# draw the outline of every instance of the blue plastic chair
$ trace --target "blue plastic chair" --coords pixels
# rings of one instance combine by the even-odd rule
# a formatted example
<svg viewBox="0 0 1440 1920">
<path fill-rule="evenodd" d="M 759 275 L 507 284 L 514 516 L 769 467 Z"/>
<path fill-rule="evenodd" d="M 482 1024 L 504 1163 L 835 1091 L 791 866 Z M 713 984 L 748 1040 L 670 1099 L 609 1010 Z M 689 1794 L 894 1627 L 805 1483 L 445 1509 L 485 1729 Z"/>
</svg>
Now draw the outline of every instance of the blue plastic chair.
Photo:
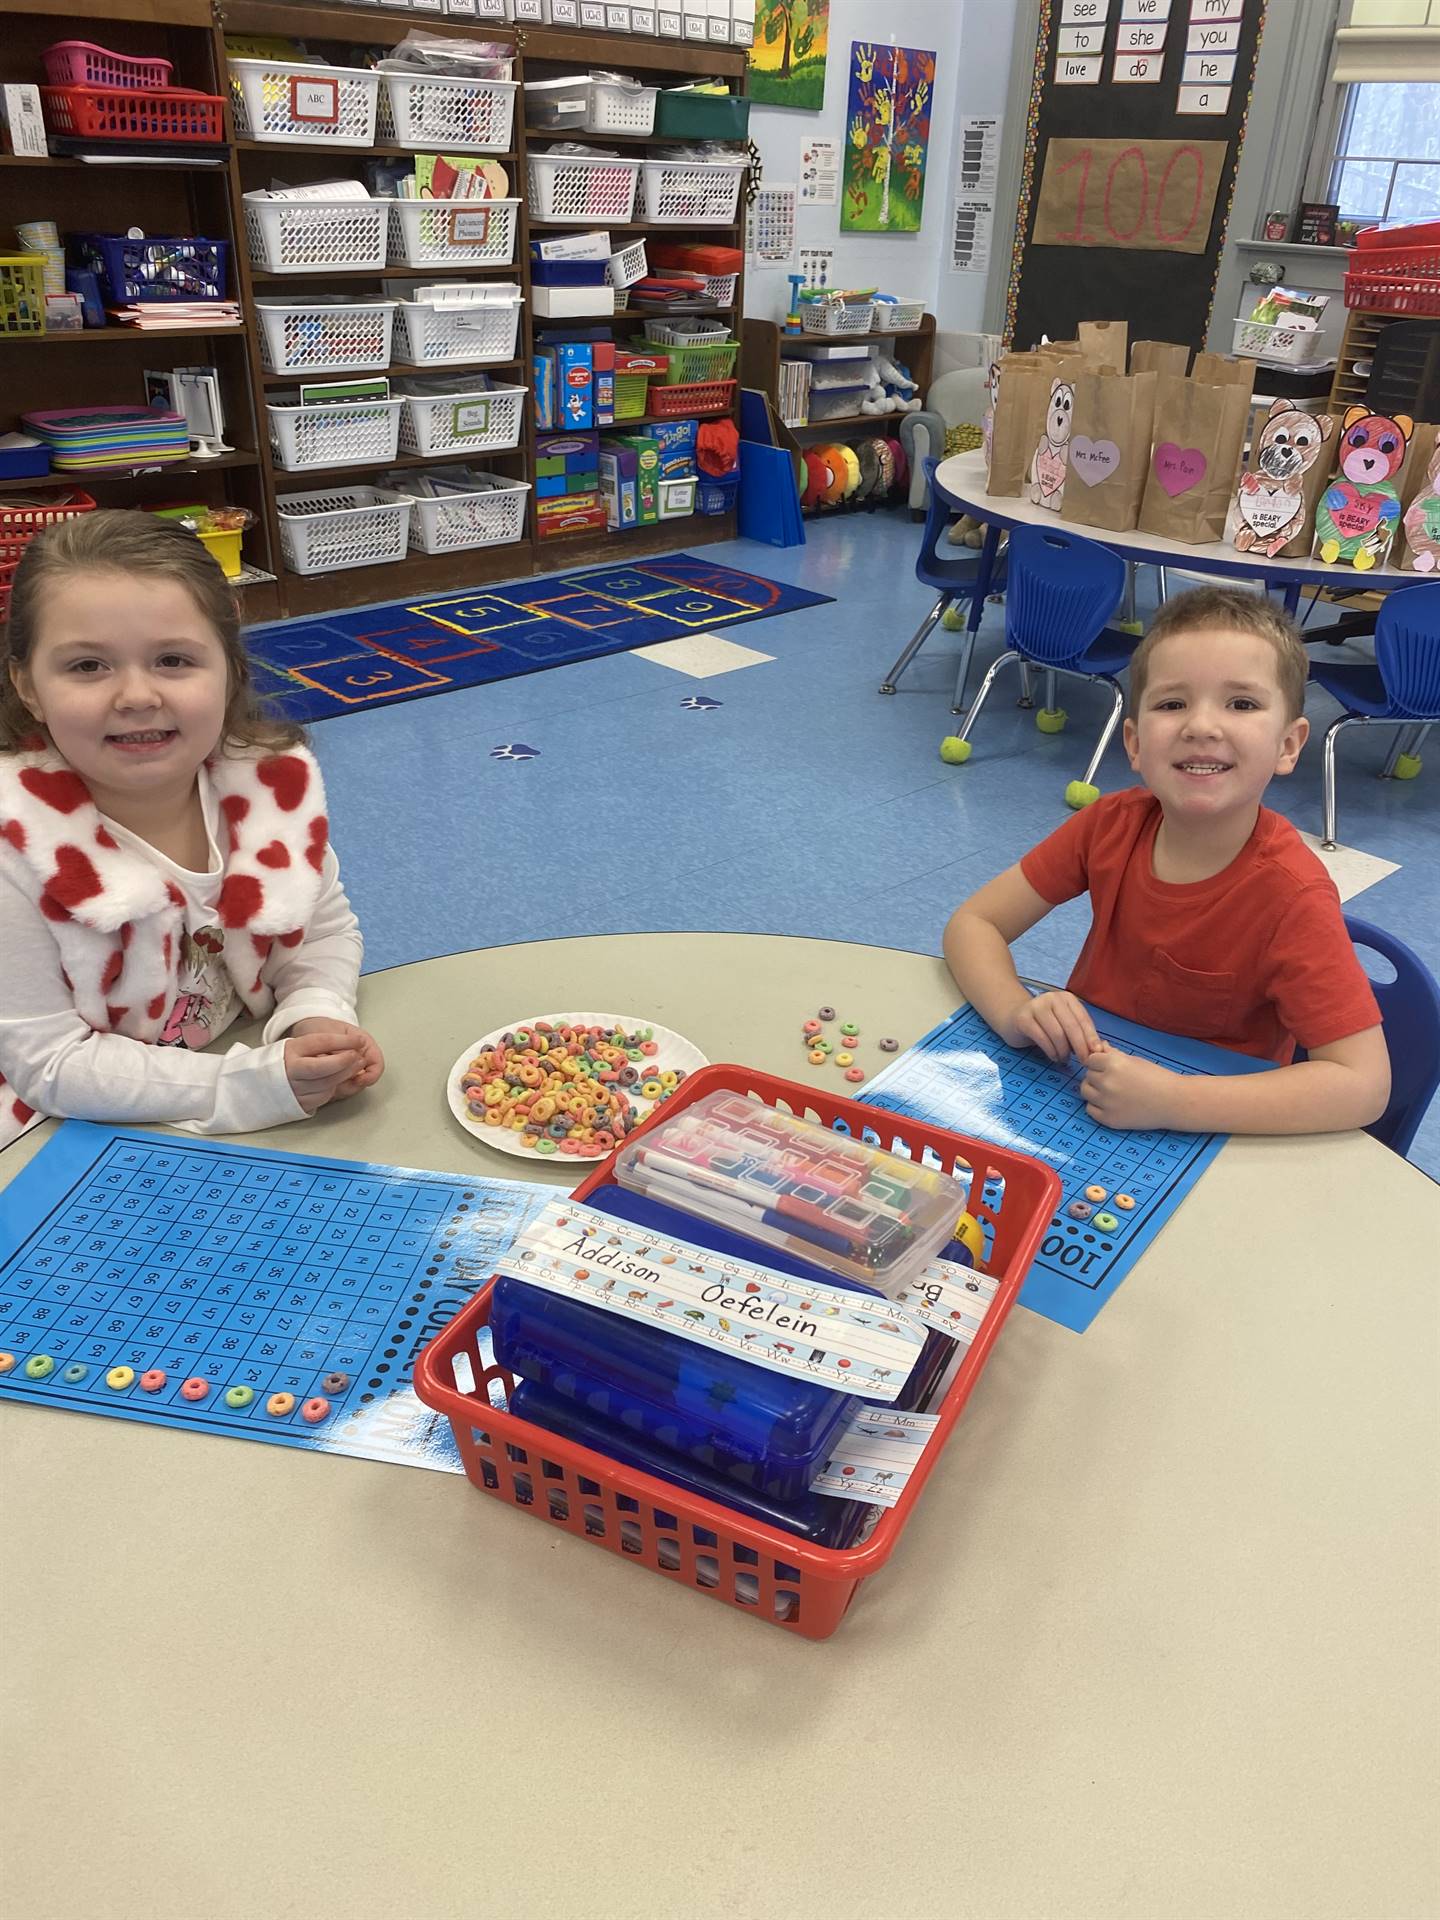
<svg viewBox="0 0 1440 1920">
<path fill-rule="evenodd" d="M 1335 754 L 1338 734 L 1346 726 L 1380 723 L 1404 728 L 1384 770 L 1410 778 L 1419 772 L 1418 750 L 1430 723 L 1440 719 L 1440 583 L 1431 582 L 1389 593 L 1375 618 L 1375 665 L 1313 662 L 1308 679 L 1331 694 L 1347 711 L 1326 730 L 1323 743 L 1324 813 L 1322 844 L 1328 849 L 1335 848 L 1337 819 Z"/>
<path fill-rule="evenodd" d="M 1138 644 L 1139 636 L 1110 629 L 1106 624 L 1119 606 L 1126 584 L 1126 567 L 1120 556 L 1063 528 L 1015 527 L 1010 537 L 1006 610 L 1006 648 L 989 668 L 956 736 L 946 743 L 945 758 L 960 764 L 970 757 L 970 734 L 1000 671 L 1012 662 L 1040 668 L 1046 674 L 1047 704 L 1036 715 L 1036 725 L 1046 733 L 1061 732 L 1067 716 L 1054 705 L 1053 676 L 1062 674 L 1107 683 L 1113 706 L 1082 780 L 1068 783 L 1065 801 L 1077 809 L 1099 798 L 1094 777 L 1122 715 L 1124 696 L 1118 680 Z"/>
<path fill-rule="evenodd" d="M 1440 1083 L 1440 986 L 1415 952 L 1399 938 L 1361 919 L 1346 916 L 1345 925 L 1355 946 L 1377 952 L 1393 966 L 1397 978 L 1390 982 L 1371 981 L 1380 1010 L 1391 1070 L 1391 1094 L 1384 1114 L 1365 1131 L 1404 1157 Z M 1296 1059 L 1305 1058 L 1304 1049 L 1297 1049 Z"/>
<path fill-rule="evenodd" d="M 937 462 L 928 457 L 922 462 L 928 486 L 926 514 L 915 572 L 921 583 L 934 589 L 939 597 L 888 673 L 879 690 L 881 694 L 894 694 L 901 678 L 949 607 L 956 602 L 972 600 L 984 575 L 980 555 L 971 549 L 951 546 L 945 538 L 952 518 L 968 511 L 965 503 L 949 493 L 935 481 Z M 955 696 L 955 709 L 959 710 L 973 650 L 973 628 L 968 631 Z M 1004 581 L 998 566 L 986 590 L 999 590 Z"/>
</svg>

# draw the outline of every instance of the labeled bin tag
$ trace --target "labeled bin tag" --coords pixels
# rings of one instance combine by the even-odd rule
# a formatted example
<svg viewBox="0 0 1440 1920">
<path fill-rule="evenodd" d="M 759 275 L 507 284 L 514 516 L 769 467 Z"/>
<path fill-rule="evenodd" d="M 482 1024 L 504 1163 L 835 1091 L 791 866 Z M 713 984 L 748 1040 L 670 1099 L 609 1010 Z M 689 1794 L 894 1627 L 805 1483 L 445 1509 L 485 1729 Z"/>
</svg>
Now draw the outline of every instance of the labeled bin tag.
<svg viewBox="0 0 1440 1920">
<path fill-rule="evenodd" d="M 497 1264 L 500 1272 L 568 1298 L 646 1322 L 698 1344 L 718 1348 L 773 1371 L 800 1376 L 861 1397 L 887 1401 L 899 1396 L 927 1335 L 917 1315 L 883 1298 L 875 1299 L 838 1286 L 810 1283 L 682 1241 L 645 1233 L 579 1202 L 551 1201 Z"/>
<path fill-rule="evenodd" d="M 861 1409 L 851 1420 L 809 1487 L 811 1492 L 836 1496 L 880 1507 L 893 1507 L 919 1463 L 940 1416 L 870 1407 Z"/>
</svg>

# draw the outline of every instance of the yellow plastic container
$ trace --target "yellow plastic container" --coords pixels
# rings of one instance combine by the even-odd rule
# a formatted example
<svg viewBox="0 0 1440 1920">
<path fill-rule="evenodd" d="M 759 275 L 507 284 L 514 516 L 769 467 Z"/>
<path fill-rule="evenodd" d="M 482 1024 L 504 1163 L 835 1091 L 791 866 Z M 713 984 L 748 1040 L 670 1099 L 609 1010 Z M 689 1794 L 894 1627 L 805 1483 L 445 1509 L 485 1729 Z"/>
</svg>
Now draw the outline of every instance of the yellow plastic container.
<svg viewBox="0 0 1440 1920">
<path fill-rule="evenodd" d="M 22 253 L 0 253 L 0 336 L 41 333 L 45 331 L 44 255 Z"/>
<path fill-rule="evenodd" d="M 199 531 L 196 535 L 219 565 L 227 578 L 238 578 L 244 570 L 242 552 L 243 530 L 218 530 L 209 532 Z M 156 517 L 182 518 L 188 514 L 204 512 L 204 507 L 198 504 L 156 510 Z"/>
</svg>

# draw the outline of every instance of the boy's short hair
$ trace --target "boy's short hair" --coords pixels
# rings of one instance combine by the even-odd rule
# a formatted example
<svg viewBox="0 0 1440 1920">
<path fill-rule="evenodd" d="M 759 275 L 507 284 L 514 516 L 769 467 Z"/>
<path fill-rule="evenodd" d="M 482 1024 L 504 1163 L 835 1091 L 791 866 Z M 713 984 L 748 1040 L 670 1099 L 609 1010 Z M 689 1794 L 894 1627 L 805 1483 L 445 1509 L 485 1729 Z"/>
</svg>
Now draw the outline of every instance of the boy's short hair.
<svg viewBox="0 0 1440 1920">
<path fill-rule="evenodd" d="M 1276 680 L 1290 722 L 1302 715 L 1309 662 L 1294 620 L 1265 596 L 1241 589 L 1219 586 L 1202 586 L 1179 595 L 1163 604 L 1134 654 L 1129 668 L 1129 707 L 1133 715 L 1143 694 L 1154 649 L 1165 639 L 1204 628 L 1224 628 L 1255 636 L 1269 643 L 1276 657 Z"/>
</svg>

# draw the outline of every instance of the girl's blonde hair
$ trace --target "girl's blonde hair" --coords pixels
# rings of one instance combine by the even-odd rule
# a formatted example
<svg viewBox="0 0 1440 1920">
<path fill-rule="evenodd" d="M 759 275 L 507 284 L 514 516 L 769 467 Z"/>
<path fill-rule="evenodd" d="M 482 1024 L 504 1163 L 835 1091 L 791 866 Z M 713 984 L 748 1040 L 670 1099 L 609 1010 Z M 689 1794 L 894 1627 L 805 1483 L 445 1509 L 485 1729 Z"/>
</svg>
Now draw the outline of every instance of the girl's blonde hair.
<svg viewBox="0 0 1440 1920">
<path fill-rule="evenodd" d="M 106 572 L 172 582 L 186 590 L 221 642 L 228 669 L 228 694 L 222 736 L 224 744 L 278 752 L 297 744 L 304 738 L 302 728 L 268 714 L 254 692 L 247 650 L 240 632 L 238 603 L 223 571 L 194 533 L 179 523 L 136 510 L 94 510 L 54 524 L 28 544 L 13 581 L 8 624 L 0 629 L 0 751 L 15 752 L 36 735 L 37 721 L 20 699 L 12 669 L 27 667 L 36 647 L 46 589 L 82 574 Z"/>
</svg>

